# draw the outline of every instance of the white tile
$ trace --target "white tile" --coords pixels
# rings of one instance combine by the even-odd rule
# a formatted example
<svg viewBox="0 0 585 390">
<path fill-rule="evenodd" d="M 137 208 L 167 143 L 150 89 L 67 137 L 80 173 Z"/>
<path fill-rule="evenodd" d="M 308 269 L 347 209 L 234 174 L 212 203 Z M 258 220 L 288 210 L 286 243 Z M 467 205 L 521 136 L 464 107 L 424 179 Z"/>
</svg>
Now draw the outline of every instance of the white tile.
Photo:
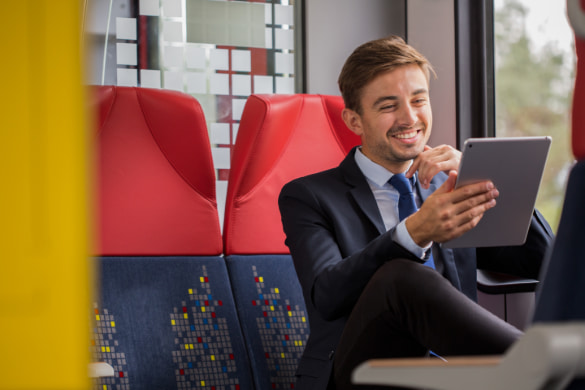
<svg viewBox="0 0 585 390">
<path fill-rule="evenodd" d="M 272 16 L 272 4 L 265 4 L 265 24 L 269 24 L 267 25 L 273 24 L 272 21 L 273 21 Z"/>
<path fill-rule="evenodd" d="M 163 40 L 167 42 L 184 42 L 183 35 L 183 23 L 179 22 L 169 21 L 165 21 L 163 24 Z"/>
<path fill-rule="evenodd" d="M 281 53 L 277 52 L 275 55 L 275 73 L 280 74 L 294 74 L 294 55 L 291 53 Z"/>
<path fill-rule="evenodd" d="M 232 119 L 235 120 L 239 121 L 241 118 L 245 104 L 247 100 L 248 99 L 236 99 L 235 97 L 232 101 Z"/>
<path fill-rule="evenodd" d="M 139 14 L 142 15 L 154 16 L 158 16 L 160 15 L 160 11 L 159 0 L 140 0 L 139 3 Z"/>
<path fill-rule="evenodd" d="M 226 147 L 212 147 L 212 157 L 215 169 L 230 169 L 230 148 Z"/>
<path fill-rule="evenodd" d="M 187 92 L 193 94 L 207 94 L 207 76 L 203 73 L 194 73 L 190 72 L 186 74 Z"/>
<path fill-rule="evenodd" d="M 132 69 L 118 68 L 117 71 L 117 85 L 120 86 L 137 86 L 137 71 L 136 69 Z"/>
<path fill-rule="evenodd" d="M 116 35 L 117 39 L 121 39 L 136 40 L 137 38 L 137 26 L 135 18 L 128 18 L 116 17 Z"/>
<path fill-rule="evenodd" d="M 232 95 L 237 96 L 249 96 L 251 93 L 251 75 L 241 75 L 233 74 L 232 77 Z"/>
<path fill-rule="evenodd" d="M 117 64 L 124 65 L 137 65 L 137 45 L 133 43 L 116 43 L 116 58 Z"/>
<path fill-rule="evenodd" d="M 159 70 L 154 70 L 140 69 L 140 81 L 141 87 L 150 88 L 161 88 L 161 76 Z"/>
<path fill-rule="evenodd" d="M 230 135 L 230 123 L 211 123 L 210 128 L 211 132 L 210 140 L 211 144 L 231 144 Z"/>
<path fill-rule="evenodd" d="M 293 6 L 287 5 L 283 5 L 275 4 L 275 23 L 273 24 L 280 25 L 294 25 L 294 10 Z"/>
<path fill-rule="evenodd" d="M 276 93 L 279 94 L 294 94 L 295 92 L 294 79 L 293 77 L 275 77 L 276 81 Z"/>
<path fill-rule="evenodd" d="M 188 68 L 195 69 L 206 69 L 206 58 L 207 56 L 205 48 L 193 46 L 194 45 L 187 45 L 185 49 L 185 53 L 187 65 Z"/>
<path fill-rule="evenodd" d="M 164 67 L 183 67 L 183 47 L 171 46 L 163 46 L 164 54 L 163 56 L 164 60 Z"/>
<path fill-rule="evenodd" d="M 248 50 L 232 50 L 232 71 L 251 72 L 251 52 Z"/>
<path fill-rule="evenodd" d="M 273 76 L 254 76 L 254 93 L 257 94 L 270 94 L 274 92 L 273 89 Z"/>
<path fill-rule="evenodd" d="M 279 29 L 275 29 L 275 48 L 278 49 L 290 50 L 294 50 L 294 30 Z"/>
<path fill-rule="evenodd" d="M 213 73 L 210 78 L 210 93 L 214 95 L 229 95 L 229 74 L 221 74 Z"/>
<path fill-rule="evenodd" d="M 272 34 L 272 29 L 270 28 L 266 28 L 265 31 L 265 47 L 266 49 L 270 49 L 273 47 Z"/>
<path fill-rule="evenodd" d="M 165 71 L 164 74 L 164 89 L 183 91 L 183 72 Z"/>
<path fill-rule="evenodd" d="M 181 0 L 163 0 L 162 3 L 163 8 L 164 16 L 169 17 L 182 17 L 182 11 Z"/>
<path fill-rule="evenodd" d="M 211 49 L 210 54 L 210 63 L 211 69 L 216 70 L 229 70 L 229 59 L 228 50 L 224 49 Z"/>
</svg>

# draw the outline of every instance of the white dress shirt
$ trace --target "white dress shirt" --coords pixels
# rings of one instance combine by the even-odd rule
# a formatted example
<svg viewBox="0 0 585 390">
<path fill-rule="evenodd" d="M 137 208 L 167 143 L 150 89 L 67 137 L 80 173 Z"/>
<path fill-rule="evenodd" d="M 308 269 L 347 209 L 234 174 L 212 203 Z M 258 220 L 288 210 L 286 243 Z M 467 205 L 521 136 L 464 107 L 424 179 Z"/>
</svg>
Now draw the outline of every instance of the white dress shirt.
<svg viewBox="0 0 585 390">
<path fill-rule="evenodd" d="M 421 247 L 416 244 L 410 235 L 405 225 L 405 221 L 400 221 L 398 208 L 399 192 L 388 182 L 394 174 L 383 167 L 372 161 L 361 152 L 361 148 L 357 148 L 355 155 L 355 160 L 358 166 L 366 178 L 369 185 L 373 193 L 385 226 L 387 231 L 396 226 L 395 232 L 393 237 L 395 241 L 415 255 L 423 259 L 427 250 L 431 247 L 432 243 L 425 247 Z M 417 193 L 413 188 L 417 208 L 422 203 Z M 416 183 L 417 177 L 417 173 L 414 177 Z"/>
</svg>

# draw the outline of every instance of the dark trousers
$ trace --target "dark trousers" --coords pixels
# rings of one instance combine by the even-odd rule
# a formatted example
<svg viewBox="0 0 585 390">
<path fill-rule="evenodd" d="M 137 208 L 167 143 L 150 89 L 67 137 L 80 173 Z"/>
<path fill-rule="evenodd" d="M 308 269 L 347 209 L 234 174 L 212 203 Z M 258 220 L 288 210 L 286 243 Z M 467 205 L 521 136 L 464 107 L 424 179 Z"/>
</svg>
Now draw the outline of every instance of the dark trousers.
<svg viewBox="0 0 585 390">
<path fill-rule="evenodd" d="M 441 356 L 482 355 L 503 354 L 523 333 L 497 317 L 468 298 L 455 288 L 441 275 L 433 269 L 409 260 L 396 259 L 386 263 L 375 273 L 358 300 L 346 324 L 334 358 L 334 379 L 337 390 L 357 388 L 374 390 L 375 386 L 355 386 L 350 383 L 351 373 L 356 366 L 371 358 L 424 357 L 430 350 Z"/>
</svg>

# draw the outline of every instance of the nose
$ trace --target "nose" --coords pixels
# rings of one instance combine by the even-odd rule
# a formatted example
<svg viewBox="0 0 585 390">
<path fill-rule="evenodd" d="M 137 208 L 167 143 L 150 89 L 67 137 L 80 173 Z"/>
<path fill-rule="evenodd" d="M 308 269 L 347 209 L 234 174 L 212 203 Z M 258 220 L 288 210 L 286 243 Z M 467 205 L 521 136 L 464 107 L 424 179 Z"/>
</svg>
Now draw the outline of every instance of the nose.
<svg viewBox="0 0 585 390">
<path fill-rule="evenodd" d="M 418 117 L 417 116 L 416 108 L 409 104 L 403 104 L 400 108 L 398 114 L 399 125 L 405 127 L 410 127 L 414 125 L 417 121 Z"/>
</svg>

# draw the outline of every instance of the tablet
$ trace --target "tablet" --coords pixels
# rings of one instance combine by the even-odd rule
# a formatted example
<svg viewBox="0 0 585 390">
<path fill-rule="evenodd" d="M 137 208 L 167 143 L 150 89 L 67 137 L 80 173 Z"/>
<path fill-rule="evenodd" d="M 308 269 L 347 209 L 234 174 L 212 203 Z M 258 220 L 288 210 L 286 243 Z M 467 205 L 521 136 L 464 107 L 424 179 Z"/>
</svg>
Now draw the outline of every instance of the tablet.
<svg viewBox="0 0 585 390">
<path fill-rule="evenodd" d="M 450 248 L 475 247 L 508 246 L 522 245 L 526 239 L 551 142 L 551 137 L 511 137 L 509 138 L 472 138 L 467 140 L 464 145 L 457 179 L 456 188 L 469 184 L 485 180 L 491 180 L 499 192 L 495 207 L 486 212 L 476 227 L 453 240 L 443 243 L 443 247 Z"/>
</svg>

